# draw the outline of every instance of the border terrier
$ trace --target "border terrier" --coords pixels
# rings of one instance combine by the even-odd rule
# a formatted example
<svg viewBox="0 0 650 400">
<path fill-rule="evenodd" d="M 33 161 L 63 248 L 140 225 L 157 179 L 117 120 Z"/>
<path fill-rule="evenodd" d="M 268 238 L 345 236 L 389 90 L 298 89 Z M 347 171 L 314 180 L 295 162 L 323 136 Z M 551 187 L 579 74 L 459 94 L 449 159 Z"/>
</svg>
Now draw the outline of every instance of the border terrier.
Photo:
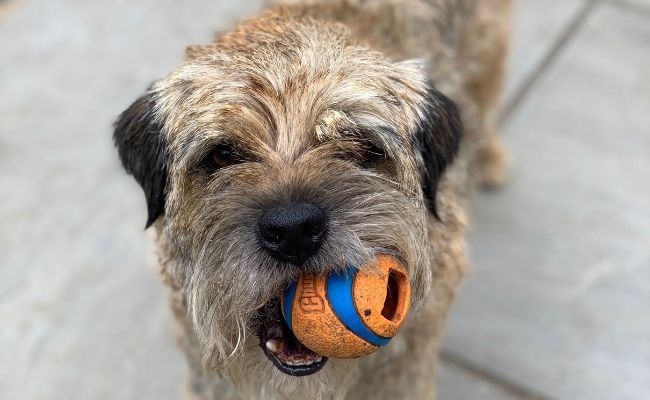
<svg viewBox="0 0 650 400">
<path fill-rule="evenodd" d="M 504 179 L 504 150 L 497 136 L 496 121 L 508 41 L 510 1 L 433 0 L 274 0 L 260 16 L 243 22 L 206 45 L 188 46 L 184 63 L 155 83 L 117 119 L 113 136 L 124 167 L 143 188 L 148 209 L 147 227 L 152 227 L 163 281 L 169 287 L 178 341 L 189 361 L 188 397 L 204 399 L 243 398 L 275 398 L 434 399 L 436 360 L 444 319 L 456 289 L 468 267 L 465 248 L 466 203 L 474 183 L 495 187 Z M 279 294 L 303 272 L 322 274 L 349 266 L 364 266 L 381 253 L 399 258 L 407 270 L 412 288 L 412 311 L 402 331 L 386 347 L 371 355 L 354 360 L 328 359 L 304 347 L 283 323 L 278 304 Z M 272 338 L 282 346 L 266 346 Z"/>
</svg>

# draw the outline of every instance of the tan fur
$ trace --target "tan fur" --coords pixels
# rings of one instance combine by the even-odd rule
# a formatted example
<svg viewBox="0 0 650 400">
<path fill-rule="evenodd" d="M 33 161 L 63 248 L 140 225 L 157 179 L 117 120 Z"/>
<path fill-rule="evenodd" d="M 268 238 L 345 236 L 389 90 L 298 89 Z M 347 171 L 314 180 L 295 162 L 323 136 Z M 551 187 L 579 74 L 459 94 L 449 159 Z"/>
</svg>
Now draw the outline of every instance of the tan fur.
<svg viewBox="0 0 650 400">
<path fill-rule="evenodd" d="M 185 62 L 151 87 L 149 94 L 156 125 L 162 127 L 170 158 L 164 215 L 154 224 L 163 281 L 170 287 L 178 341 L 190 364 L 188 396 L 199 399 L 274 398 L 434 399 L 437 352 L 447 310 L 468 267 L 465 253 L 466 205 L 473 175 L 482 183 L 493 186 L 503 180 L 503 149 L 496 135 L 496 114 L 503 81 L 510 1 L 428 0 L 279 0 L 262 16 L 248 21 L 209 44 L 188 47 Z M 258 249 L 252 227 L 263 207 L 288 198 L 306 198 L 332 207 L 332 233 L 322 249 L 302 267 L 320 274 L 344 265 L 362 265 L 381 251 L 394 251 L 405 261 L 413 287 L 414 310 L 401 333 L 383 350 L 359 360 L 330 360 L 323 370 L 311 376 L 296 378 L 280 373 L 261 353 L 251 324 L 258 309 L 281 292 L 300 270 L 278 265 Z M 438 219 L 424 208 L 421 185 L 424 158 L 412 148 L 414 131 L 428 105 L 439 120 L 447 119 L 442 104 L 427 98 L 428 79 L 459 106 L 466 130 L 459 152 L 440 179 L 436 196 Z M 250 161 L 210 175 L 200 171 L 200 160 L 224 138 L 237 145 Z M 366 172 L 350 162 L 343 155 L 360 153 L 368 134 L 383 146 L 388 157 Z"/>
</svg>

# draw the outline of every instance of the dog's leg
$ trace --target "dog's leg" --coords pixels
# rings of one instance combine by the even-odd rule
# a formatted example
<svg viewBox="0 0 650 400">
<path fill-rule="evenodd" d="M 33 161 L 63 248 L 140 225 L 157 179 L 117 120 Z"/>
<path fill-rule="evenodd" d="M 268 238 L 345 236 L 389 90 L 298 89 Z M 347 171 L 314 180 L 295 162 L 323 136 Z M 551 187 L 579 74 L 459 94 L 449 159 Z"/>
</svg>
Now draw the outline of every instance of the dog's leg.
<svg viewBox="0 0 650 400">
<path fill-rule="evenodd" d="M 476 182 L 483 187 L 492 188 L 500 186 L 505 180 L 507 156 L 506 150 L 499 136 L 498 117 L 506 69 L 506 59 L 509 47 L 511 0 L 500 0 L 488 2 L 478 2 L 472 20 L 464 24 L 464 33 L 460 51 L 462 59 L 477 67 L 468 75 L 465 85 L 467 93 L 472 99 L 476 107 L 479 125 L 477 134 L 479 146 L 473 167 L 473 172 Z"/>
</svg>

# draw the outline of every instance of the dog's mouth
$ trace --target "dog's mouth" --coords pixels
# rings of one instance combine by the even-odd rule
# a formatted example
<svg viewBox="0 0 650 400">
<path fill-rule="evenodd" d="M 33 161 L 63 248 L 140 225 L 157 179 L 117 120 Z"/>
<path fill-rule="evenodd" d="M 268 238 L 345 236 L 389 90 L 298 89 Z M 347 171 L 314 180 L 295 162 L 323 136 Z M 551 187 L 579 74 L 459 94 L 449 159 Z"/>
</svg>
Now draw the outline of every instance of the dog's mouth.
<svg viewBox="0 0 650 400">
<path fill-rule="evenodd" d="M 258 336 L 260 340 L 260 346 L 265 354 L 280 371 L 292 376 L 303 376 L 310 375 L 317 372 L 324 366 L 328 359 L 316 353 L 309 349 L 300 342 L 290 330 L 281 314 L 279 300 L 275 299 L 266 304 L 259 312 L 258 317 L 260 321 L 260 325 L 258 331 Z"/>
</svg>

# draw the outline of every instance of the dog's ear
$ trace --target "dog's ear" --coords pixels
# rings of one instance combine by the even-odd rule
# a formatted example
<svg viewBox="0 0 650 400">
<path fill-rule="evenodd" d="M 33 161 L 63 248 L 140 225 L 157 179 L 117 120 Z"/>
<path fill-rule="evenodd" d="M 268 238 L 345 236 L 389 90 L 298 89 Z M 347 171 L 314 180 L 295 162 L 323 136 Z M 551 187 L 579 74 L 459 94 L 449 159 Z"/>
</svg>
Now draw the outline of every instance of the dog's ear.
<svg viewBox="0 0 650 400">
<path fill-rule="evenodd" d="M 145 229 L 149 227 L 163 212 L 168 181 L 167 146 L 162 130 L 162 126 L 155 120 L 155 102 L 153 93 L 149 92 L 137 100 L 120 115 L 114 126 L 114 140 L 123 165 L 127 172 L 133 176 L 143 189 L 147 201 L 148 217 Z"/>
<path fill-rule="evenodd" d="M 425 203 L 429 211 L 438 218 L 436 207 L 436 192 L 439 180 L 445 169 L 455 156 L 458 151 L 463 132 L 462 122 L 456 104 L 450 99 L 436 90 L 429 84 L 426 90 L 425 99 L 415 131 L 415 150 L 420 152 L 423 161 L 421 182 Z"/>
</svg>

